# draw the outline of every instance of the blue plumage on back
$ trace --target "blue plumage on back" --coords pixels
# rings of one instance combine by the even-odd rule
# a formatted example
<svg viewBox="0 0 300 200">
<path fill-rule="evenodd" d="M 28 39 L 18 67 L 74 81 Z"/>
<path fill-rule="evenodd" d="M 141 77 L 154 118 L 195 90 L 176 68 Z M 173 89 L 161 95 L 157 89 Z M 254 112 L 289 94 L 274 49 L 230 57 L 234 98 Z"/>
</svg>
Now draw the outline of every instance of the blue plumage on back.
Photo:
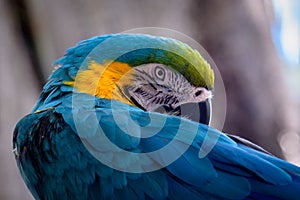
<svg viewBox="0 0 300 200">
<path fill-rule="evenodd" d="M 63 83 L 73 80 L 76 75 L 90 57 L 100 63 L 105 59 L 90 53 L 93 49 L 107 39 L 113 37 L 123 40 L 123 45 L 133 45 L 138 38 L 146 38 L 145 41 L 156 41 L 159 45 L 161 41 L 173 43 L 173 40 L 152 37 L 145 35 L 128 35 L 110 35 L 95 37 L 80 43 L 67 51 L 66 55 L 55 62 L 58 67 L 50 77 L 48 82 L 45 86 L 33 111 L 18 122 L 15 129 L 13 141 L 17 163 L 25 183 L 36 199 L 213 199 L 298 199 L 300 195 L 300 168 L 266 153 L 251 148 L 235 141 L 219 131 L 199 123 L 175 116 L 146 111 L 114 100 L 96 97 L 73 90 L 72 86 Z M 152 50 L 145 50 L 119 57 L 118 61 L 141 64 L 148 59 L 145 55 L 152 55 Z M 204 157 L 199 157 L 199 152 L 205 142 L 213 143 L 213 149 Z M 169 159 L 180 155 L 172 162 L 168 163 Z M 167 150 L 160 152 L 165 146 L 169 146 Z M 159 127 L 160 122 L 164 122 L 163 127 Z M 156 135 L 151 135 L 155 129 Z M 113 150 L 109 144 L 114 144 Z M 109 138 L 110 143 L 104 141 Z"/>
</svg>

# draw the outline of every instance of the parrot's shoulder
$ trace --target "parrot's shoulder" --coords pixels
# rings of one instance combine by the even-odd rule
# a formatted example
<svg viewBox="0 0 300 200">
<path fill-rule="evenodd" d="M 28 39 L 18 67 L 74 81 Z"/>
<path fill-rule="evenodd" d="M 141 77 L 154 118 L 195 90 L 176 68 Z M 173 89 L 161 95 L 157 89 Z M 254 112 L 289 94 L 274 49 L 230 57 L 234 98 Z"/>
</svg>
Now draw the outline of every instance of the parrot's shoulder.
<svg viewBox="0 0 300 200">
<path fill-rule="evenodd" d="M 30 114 L 21 119 L 15 128 L 13 142 L 16 159 L 22 175 L 29 189 L 31 190 L 35 197 L 47 197 L 50 199 L 54 199 L 59 196 L 65 199 L 72 198 L 69 194 L 74 194 L 78 192 L 78 195 L 84 197 L 85 191 L 84 185 L 93 180 L 93 176 L 90 173 L 91 167 L 90 163 L 91 159 L 85 151 L 84 147 L 80 145 L 79 140 L 69 127 L 64 121 L 60 114 L 55 112 L 53 108 L 47 110 Z M 79 172 L 81 176 L 79 180 L 75 180 Z M 71 191 L 76 187 L 76 191 Z"/>
<path fill-rule="evenodd" d="M 27 186 L 31 191 L 35 198 L 48 199 L 105 199 L 109 198 L 122 199 L 143 199 L 147 197 L 158 199 L 167 196 L 168 190 L 166 176 L 162 171 L 158 171 L 149 173 L 129 173 L 116 170 L 103 164 L 88 152 L 77 132 L 73 131 L 71 126 L 66 121 L 64 116 L 67 116 L 67 110 L 59 110 L 63 115 L 53 108 L 30 114 L 21 119 L 15 128 L 13 141 L 14 145 L 14 152 L 19 168 Z M 108 125 L 106 131 L 113 133 L 112 127 Z M 108 159 L 113 159 L 108 151 L 105 154 Z M 126 141 L 127 137 L 122 139 L 118 142 Z"/>
</svg>

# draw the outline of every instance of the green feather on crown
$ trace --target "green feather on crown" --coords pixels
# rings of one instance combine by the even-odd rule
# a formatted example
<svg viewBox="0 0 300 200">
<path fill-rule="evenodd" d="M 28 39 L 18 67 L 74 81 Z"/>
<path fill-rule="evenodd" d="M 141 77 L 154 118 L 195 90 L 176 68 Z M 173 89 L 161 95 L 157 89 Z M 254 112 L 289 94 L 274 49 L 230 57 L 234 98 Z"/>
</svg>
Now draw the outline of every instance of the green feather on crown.
<svg viewBox="0 0 300 200">
<path fill-rule="evenodd" d="M 121 62 L 125 62 L 132 66 L 136 66 L 148 63 L 160 63 L 171 67 L 177 71 L 185 76 L 193 85 L 197 86 L 201 86 L 212 90 L 214 83 L 214 73 L 207 61 L 202 57 L 198 51 L 193 49 L 189 46 L 179 41 L 173 39 L 153 36 L 145 35 L 140 35 L 126 34 L 121 38 L 131 37 L 128 43 L 129 45 L 135 42 L 138 43 L 143 43 L 142 47 L 144 47 L 146 43 L 151 43 L 151 48 L 143 48 L 134 50 L 127 53 L 119 57 L 117 60 Z"/>
</svg>

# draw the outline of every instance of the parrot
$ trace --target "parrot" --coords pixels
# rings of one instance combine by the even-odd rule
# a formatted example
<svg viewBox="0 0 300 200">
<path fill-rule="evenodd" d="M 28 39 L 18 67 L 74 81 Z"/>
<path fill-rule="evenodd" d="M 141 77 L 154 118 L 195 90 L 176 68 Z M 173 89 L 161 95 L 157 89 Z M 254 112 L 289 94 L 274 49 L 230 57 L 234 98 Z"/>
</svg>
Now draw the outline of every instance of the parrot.
<svg viewBox="0 0 300 200">
<path fill-rule="evenodd" d="M 43 88 L 32 111 L 18 122 L 13 133 L 13 153 L 22 178 L 35 199 L 138 199 L 281 199 L 300 199 L 300 167 L 274 156 L 259 146 L 247 140 L 234 135 L 224 133 L 210 126 L 214 85 L 214 72 L 211 66 L 197 50 L 178 40 L 160 36 L 132 33 L 116 33 L 92 37 L 80 42 L 66 51 L 65 55 L 54 62 L 54 69 Z"/>
</svg>

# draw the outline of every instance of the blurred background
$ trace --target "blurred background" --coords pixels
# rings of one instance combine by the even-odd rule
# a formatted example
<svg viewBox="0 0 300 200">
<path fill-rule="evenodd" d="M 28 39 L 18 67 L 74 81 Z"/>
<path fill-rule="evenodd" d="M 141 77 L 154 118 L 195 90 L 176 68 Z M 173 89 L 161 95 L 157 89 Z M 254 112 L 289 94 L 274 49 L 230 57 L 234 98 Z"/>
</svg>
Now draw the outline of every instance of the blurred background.
<svg viewBox="0 0 300 200">
<path fill-rule="evenodd" d="M 296 0 L 192 0 L 154 0 L 150 1 L 136 0 L 111 1 L 107 0 L 26 0 L 0 0 L 0 162 L 0 199 L 19 199 L 28 200 L 33 198 L 28 191 L 19 174 L 12 151 L 12 134 L 15 124 L 21 117 L 30 112 L 37 98 L 42 86 L 51 72 L 53 61 L 62 56 L 67 48 L 74 45 L 79 41 L 93 36 L 109 33 L 116 33 L 139 27 L 161 27 L 173 29 L 191 37 L 203 45 L 215 62 L 221 73 L 225 86 L 227 98 L 227 112 L 225 124 L 223 131 L 242 136 L 262 146 L 273 154 L 296 164 L 300 166 L 300 66 L 299 62 L 300 30 L 299 26 L 300 16 L 300 2 Z"/>
</svg>

